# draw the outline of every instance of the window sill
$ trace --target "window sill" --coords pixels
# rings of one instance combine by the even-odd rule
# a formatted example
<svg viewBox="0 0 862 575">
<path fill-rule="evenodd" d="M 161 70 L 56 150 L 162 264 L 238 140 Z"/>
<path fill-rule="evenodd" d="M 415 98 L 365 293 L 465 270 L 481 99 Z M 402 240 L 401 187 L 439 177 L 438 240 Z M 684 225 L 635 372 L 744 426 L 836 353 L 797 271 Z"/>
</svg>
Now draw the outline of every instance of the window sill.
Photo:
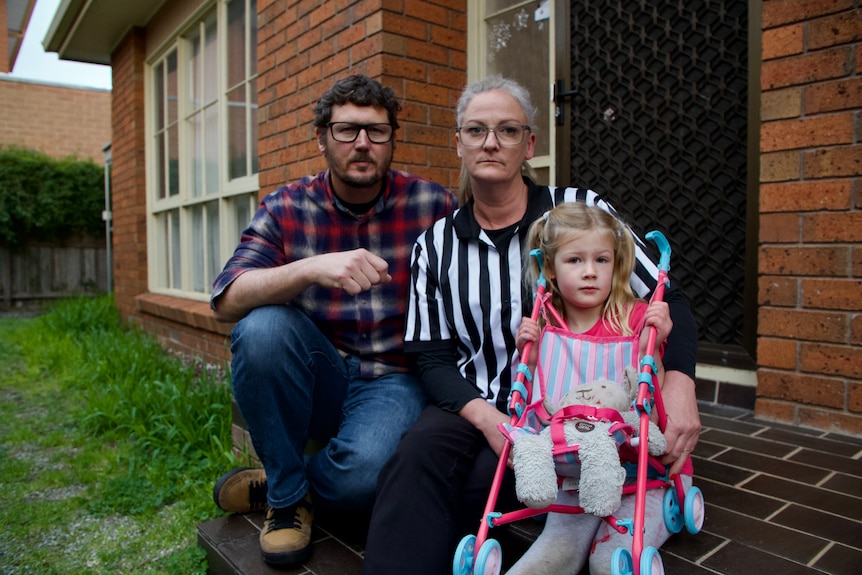
<svg viewBox="0 0 862 575">
<path fill-rule="evenodd" d="M 153 293 L 145 293 L 137 296 L 136 301 L 142 314 L 148 315 L 178 323 L 192 328 L 226 336 L 230 335 L 233 324 L 218 322 L 215 318 L 208 302 L 204 302 Z"/>
</svg>

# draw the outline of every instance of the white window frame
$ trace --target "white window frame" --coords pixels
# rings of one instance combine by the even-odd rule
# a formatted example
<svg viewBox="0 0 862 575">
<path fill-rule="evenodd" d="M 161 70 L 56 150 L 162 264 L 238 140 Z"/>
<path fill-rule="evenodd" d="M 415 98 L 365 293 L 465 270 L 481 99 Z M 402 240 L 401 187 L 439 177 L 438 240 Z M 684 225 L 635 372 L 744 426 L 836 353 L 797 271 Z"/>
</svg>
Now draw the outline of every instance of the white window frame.
<svg viewBox="0 0 862 575">
<path fill-rule="evenodd" d="M 256 114 L 257 47 L 251 45 L 256 36 L 252 28 L 257 22 L 255 0 L 219 0 L 202 5 L 148 62 L 145 79 L 148 269 L 148 288 L 150 292 L 204 301 L 209 300 L 212 280 L 233 252 L 258 203 L 259 180 L 257 171 L 252 171 L 257 161 Z M 190 37 L 200 42 L 206 20 L 214 11 L 216 19 L 216 65 L 217 169 L 217 184 L 195 196 L 193 131 L 190 126 L 191 102 L 190 83 L 192 46 Z M 156 73 L 172 51 L 177 54 L 178 143 L 179 194 L 158 198 L 159 163 L 156 125 Z M 245 134 L 246 174 L 228 181 L 228 89 L 243 86 L 247 102 Z M 228 4 L 241 1 L 244 5 L 245 78 L 232 86 L 227 86 L 228 24 Z M 217 219 L 208 220 L 219 228 L 208 235 L 206 209 L 218 210 Z M 170 222 L 176 217 L 180 236 L 169 239 Z M 200 215 L 197 233 L 194 224 L 196 214 Z M 197 158 L 202 164 L 206 173 L 206 158 Z M 195 237 L 204 239 L 195 247 Z M 175 261 L 175 254 L 179 254 L 179 262 Z"/>
</svg>

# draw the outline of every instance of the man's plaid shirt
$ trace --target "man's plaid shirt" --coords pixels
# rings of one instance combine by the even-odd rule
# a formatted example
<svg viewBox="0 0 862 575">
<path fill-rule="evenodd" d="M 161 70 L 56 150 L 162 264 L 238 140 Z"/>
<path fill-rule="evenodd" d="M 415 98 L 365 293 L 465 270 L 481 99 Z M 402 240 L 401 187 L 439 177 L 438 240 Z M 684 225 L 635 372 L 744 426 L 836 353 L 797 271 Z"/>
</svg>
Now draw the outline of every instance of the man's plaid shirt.
<svg viewBox="0 0 862 575">
<path fill-rule="evenodd" d="M 375 207 L 368 214 L 357 216 L 338 201 L 331 188 L 327 171 L 281 187 L 264 198 L 235 251 L 213 284 L 211 305 L 238 276 L 250 269 L 276 267 L 315 255 L 364 248 L 387 261 L 392 281 L 354 296 L 340 290 L 311 285 L 290 303 L 305 312 L 339 351 L 360 357 L 362 376 L 369 378 L 408 370 L 403 348 L 404 319 L 410 283 L 410 255 L 415 239 L 436 221 L 452 211 L 458 203 L 453 195 L 440 185 L 404 172 L 389 170 L 384 185 L 384 192 Z"/>
</svg>

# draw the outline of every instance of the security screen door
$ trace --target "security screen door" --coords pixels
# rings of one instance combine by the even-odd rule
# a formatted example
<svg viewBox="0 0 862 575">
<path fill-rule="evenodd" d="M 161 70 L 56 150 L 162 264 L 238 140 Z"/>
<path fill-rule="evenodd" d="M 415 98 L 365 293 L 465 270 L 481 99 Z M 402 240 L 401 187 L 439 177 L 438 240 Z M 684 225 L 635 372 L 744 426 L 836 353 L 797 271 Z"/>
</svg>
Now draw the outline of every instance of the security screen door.
<svg viewBox="0 0 862 575">
<path fill-rule="evenodd" d="M 746 252 L 746 242 L 755 237 L 747 220 L 748 136 L 748 44 L 749 10 L 760 10 L 757 0 L 749 8 L 747 0 L 539 0 L 471 0 L 468 4 L 470 50 L 468 63 L 473 78 L 495 73 L 514 78 L 528 87 L 539 110 L 536 159 L 540 183 L 589 187 L 607 196 L 641 234 L 657 228 L 666 234 L 674 250 L 671 275 L 690 297 L 699 327 L 701 361 L 751 366 L 754 336 L 755 271 L 756 254 Z"/>
<path fill-rule="evenodd" d="M 745 356 L 746 338 L 753 335 L 753 325 L 744 325 L 746 284 L 757 279 L 746 275 L 746 201 L 748 114 L 748 8 L 746 0 L 578 0 L 569 3 L 568 79 L 557 83 L 557 105 L 568 107 L 564 119 L 569 125 L 569 180 L 603 193 L 625 214 L 640 233 L 659 228 L 668 238 L 673 248 L 671 277 L 682 286 L 692 302 L 700 332 L 701 346 L 721 356 Z"/>
</svg>

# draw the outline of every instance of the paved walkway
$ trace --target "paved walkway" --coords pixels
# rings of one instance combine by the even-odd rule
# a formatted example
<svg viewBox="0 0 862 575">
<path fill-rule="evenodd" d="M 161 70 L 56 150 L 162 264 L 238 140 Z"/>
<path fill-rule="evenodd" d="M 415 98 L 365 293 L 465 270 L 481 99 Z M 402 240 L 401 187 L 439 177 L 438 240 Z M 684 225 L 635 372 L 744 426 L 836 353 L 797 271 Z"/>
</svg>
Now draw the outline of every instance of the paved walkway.
<svg viewBox="0 0 862 575">
<path fill-rule="evenodd" d="M 673 575 L 725 574 L 730 575 L 802 575 L 809 574 L 862 575 L 862 439 L 808 430 L 756 420 L 750 411 L 701 404 L 703 431 L 695 453 L 696 485 L 702 490 L 706 504 L 706 521 L 702 532 L 693 536 L 684 531 L 673 538 L 660 550 L 667 574 Z M 246 516 L 227 516 L 199 525 L 199 541 L 209 554 L 211 575 L 288 573 L 295 575 L 355 575 L 361 567 L 364 536 L 364 520 L 342 516 L 321 517 L 315 524 L 314 554 L 306 565 L 290 570 L 275 571 L 261 562 L 257 539 L 262 517 L 258 514 Z M 507 565 L 522 552 L 537 528 L 528 524 L 522 529 L 499 535 Z M 417 524 L 417 537 L 421 537 L 421 524 Z"/>
</svg>

